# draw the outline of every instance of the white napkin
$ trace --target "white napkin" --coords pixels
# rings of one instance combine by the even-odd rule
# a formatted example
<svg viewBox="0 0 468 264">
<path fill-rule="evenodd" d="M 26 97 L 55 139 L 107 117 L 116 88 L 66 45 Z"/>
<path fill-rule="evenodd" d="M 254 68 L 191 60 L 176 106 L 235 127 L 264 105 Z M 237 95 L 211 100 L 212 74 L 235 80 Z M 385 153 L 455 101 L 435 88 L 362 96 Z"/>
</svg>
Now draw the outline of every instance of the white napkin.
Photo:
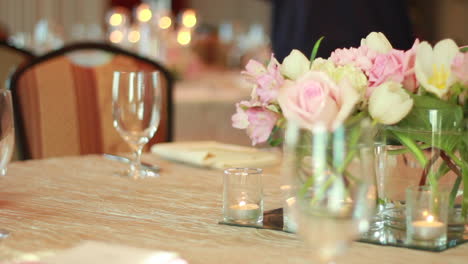
<svg viewBox="0 0 468 264">
<path fill-rule="evenodd" d="M 57 264 L 90 264 L 94 263 L 99 264 L 103 263 L 122 264 L 187 264 L 187 262 L 178 257 L 177 253 L 158 251 L 154 251 L 124 246 L 91 241 L 88 241 L 73 248 L 60 252 L 55 256 L 44 259 L 38 263 Z"/>
<path fill-rule="evenodd" d="M 195 141 L 193 142 L 186 142 L 164 143 L 157 144 L 152 146 L 151 152 L 156 154 L 164 158 L 172 160 L 186 163 L 203 167 L 207 167 L 221 169 L 232 167 L 262 167 L 276 164 L 279 160 L 278 155 L 272 152 L 264 151 L 253 148 L 220 143 L 212 141 Z"/>
</svg>

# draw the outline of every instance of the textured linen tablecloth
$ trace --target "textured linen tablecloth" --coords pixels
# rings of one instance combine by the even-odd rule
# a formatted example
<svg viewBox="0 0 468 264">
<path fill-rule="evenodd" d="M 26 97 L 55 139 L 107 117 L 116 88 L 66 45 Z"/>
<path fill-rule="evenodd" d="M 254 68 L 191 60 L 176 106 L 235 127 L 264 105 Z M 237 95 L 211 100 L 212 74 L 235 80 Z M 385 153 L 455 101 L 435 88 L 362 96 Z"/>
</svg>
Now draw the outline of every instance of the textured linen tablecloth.
<svg viewBox="0 0 468 264">
<path fill-rule="evenodd" d="M 0 228 L 12 231 L 10 237 L 0 241 L 0 260 L 15 258 L 29 254 L 41 256 L 73 246 L 84 240 L 95 240 L 157 250 L 174 251 L 191 263 L 312 263 L 307 259 L 308 251 L 294 235 L 278 231 L 236 227 L 216 224 L 221 219 L 222 189 L 222 171 L 201 169 L 158 159 L 151 155 L 146 154 L 143 159 L 161 165 L 161 178 L 138 180 L 119 177 L 113 174 L 118 170 L 125 169 L 126 165 L 106 160 L 99 156 L 88 156 L 17 162 L 10 164 L 7 176 L 0 178 Z M 468 263 L 468 243 L 441 253 L 434 253 L 398 248 L 379 246 L 355 242 L 344 258 L 339 259 L 337 263 L 356 264 L 368 263 L 395 264 L 411 263 L 432 264 L 459 264 Z M 281 206 L 279 167 L 265 168 L 264 177 L 266 210 Z"/>
</svg>

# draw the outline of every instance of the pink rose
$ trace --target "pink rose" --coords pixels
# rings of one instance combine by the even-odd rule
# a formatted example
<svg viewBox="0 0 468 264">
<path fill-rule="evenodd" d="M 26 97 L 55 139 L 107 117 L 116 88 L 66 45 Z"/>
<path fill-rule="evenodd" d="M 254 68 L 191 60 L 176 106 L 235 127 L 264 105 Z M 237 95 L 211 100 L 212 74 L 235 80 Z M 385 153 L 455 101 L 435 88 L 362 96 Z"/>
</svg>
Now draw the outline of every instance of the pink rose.
<svg viewBox="0 0 468 264">
<path fill-rule="evenodd" d="M 250 102 L 244 101 L 236 104 L 237 111 L 232 117 L 232 123 L 233 127 L 240 129 L 246 129 L 247 134 L 252 141 L 252 145 L 257 145 L 255 144 L 266 142 L 270 135 L 277 121 L 278 121 L 279 115 L 258 104 L 253 104 Z"/>
<path fill-rule="evenodd" d="M 458 53 L 455 57 L 452 64 L 451 69 L 462 85 L 468 86 L 468 52 L 464 52 L 466 53 Z"/>
<path fill-rule="evenodd" d="M 260 63 L 254 60 L 250 60 L 246 66 L 246 71 L 241 72 L 248 76 L 249 80 L 256 85 L 255 93 L 258 98 L 262 103 L 268 103 L 276 101 L 280 87 L 284 84 L 284 79 L 280 72 L 280 65 L 278 61 L 272 56 L 267 68 Z"/>
<path fill-rule="evenodd" d="M 417 80 L 414 68 L 415 68 L 416 51 L 418 47 L 420 42 L 419 39 L 416 39 L 411 49 L 405 52 L 404 57 L 404 70 L 405 74 L 403 82 L 403 87 L 409 91 L 413 93 L 416 93 L 419 86 L 419 82 Z"/>
<path fill-rule="evenodd" d="M 301 126 L 307 128 L 312 128 L 317 125 L 324 125 L 331 129 L 342 123 L 350 114 L 359 100 L 359 95 L 346 81 L 338 85 L 325 73 L 316 71 L 310 71 L 294 82 L 288 80 L 285 86 L 280 93 L 278 100 L 284 115 L 288 120 L 292 120 L 296 122 Z"/>
<path fill-rule="evenodd" d="M 373 64 L 368 73 L 369 87 L 366 93 L 366 96 L 369 97 L 374 89 L 376 87 L 386 82 L 391 81 L 398 83 L 402 83 L 404 79 L 405 75 L 405 70 L 404 66 L 405 58 L 405 52 L 398 50 L 393 50 L 388 53 L 384 54 L 378 54 L 375 59 Z"/>
<path fill-rule="evenodd" d="M 357 48 L 341 49 L 337 49 L 331 54 L 330 58 L 335 64 L 340 66 L 349 65 L 349 64 L 356 67 L 360 69 L 367 74 L 370 69 L 372 68 L 374 59 L 378 54 L 377 52 L 368 48 L 368 47 L 364 45 Z"/>
</svg>

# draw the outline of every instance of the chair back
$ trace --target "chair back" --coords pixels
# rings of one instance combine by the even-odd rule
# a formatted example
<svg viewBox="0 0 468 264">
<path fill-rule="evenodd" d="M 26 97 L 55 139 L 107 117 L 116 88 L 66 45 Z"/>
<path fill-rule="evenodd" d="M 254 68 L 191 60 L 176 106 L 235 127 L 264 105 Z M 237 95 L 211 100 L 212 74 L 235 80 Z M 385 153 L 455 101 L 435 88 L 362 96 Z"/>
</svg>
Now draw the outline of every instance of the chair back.
<svg viewBox="0 0 468 264">
<path fill-rule="evenodd" d="M 112 108 L 112 79 L 114 71 L 160 71 L 162 94 L 161 121 L 155 136 L 150 142 L 148 146 L 158 142 L 172 141 L 172 93 L 173 81 L 169 72 L 161 65 L 155 62 L 119 48 L 101 43 L 80 43 L 64 47 L 37 58 L 13 75 L 10 82 L 14 103 L 18 118 L 18 128 L 22 137 L 26 139 L 26 143 L 24 147 L 25 159 L 88 154 L 129 152 L 130 148 L 113 127 Z"/>
<path fill-rule="evenodd" d="M 6 82 L 9 78 L 17 69 L 30 61 L 34 58 L 34 55 L 28 51 L 18 48 L 6 42 L 0 41 L 0 57 L 2 62 L 0 64 L 0 81 L 1 85 L 0 88 L 6 88 L 7 86 Z"/>
</svg>

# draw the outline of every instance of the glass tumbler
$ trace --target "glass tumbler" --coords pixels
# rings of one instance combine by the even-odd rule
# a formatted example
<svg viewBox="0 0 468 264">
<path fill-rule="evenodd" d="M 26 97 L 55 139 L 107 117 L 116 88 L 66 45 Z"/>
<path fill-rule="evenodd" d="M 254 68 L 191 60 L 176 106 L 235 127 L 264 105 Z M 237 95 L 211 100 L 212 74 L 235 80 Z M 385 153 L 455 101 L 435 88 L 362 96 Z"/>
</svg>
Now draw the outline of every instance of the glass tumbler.
<svg viewBox="0 0 468 264">
<path fill-rule="evenodd" d="M 244 225 L 261 225 L 263 221 L 263 197 L 262 174 L 262 169 L 256 168 L 231 168 L 224 171 L 223 213 L 224 221 Z"/>
<path fill-rule="evenodd" d="M 434 187 L 428 186 L 413 186 L 406 189 L 406 199 L 407 203 L 406 208 L 407 243 L 411 245 L 435 248 L 445 248 L 447 240 L 447 227 L 449 206 L 448 201 L 449 193 L 447 188 L 441 188 L 441 186 Z"/>
</svg>

